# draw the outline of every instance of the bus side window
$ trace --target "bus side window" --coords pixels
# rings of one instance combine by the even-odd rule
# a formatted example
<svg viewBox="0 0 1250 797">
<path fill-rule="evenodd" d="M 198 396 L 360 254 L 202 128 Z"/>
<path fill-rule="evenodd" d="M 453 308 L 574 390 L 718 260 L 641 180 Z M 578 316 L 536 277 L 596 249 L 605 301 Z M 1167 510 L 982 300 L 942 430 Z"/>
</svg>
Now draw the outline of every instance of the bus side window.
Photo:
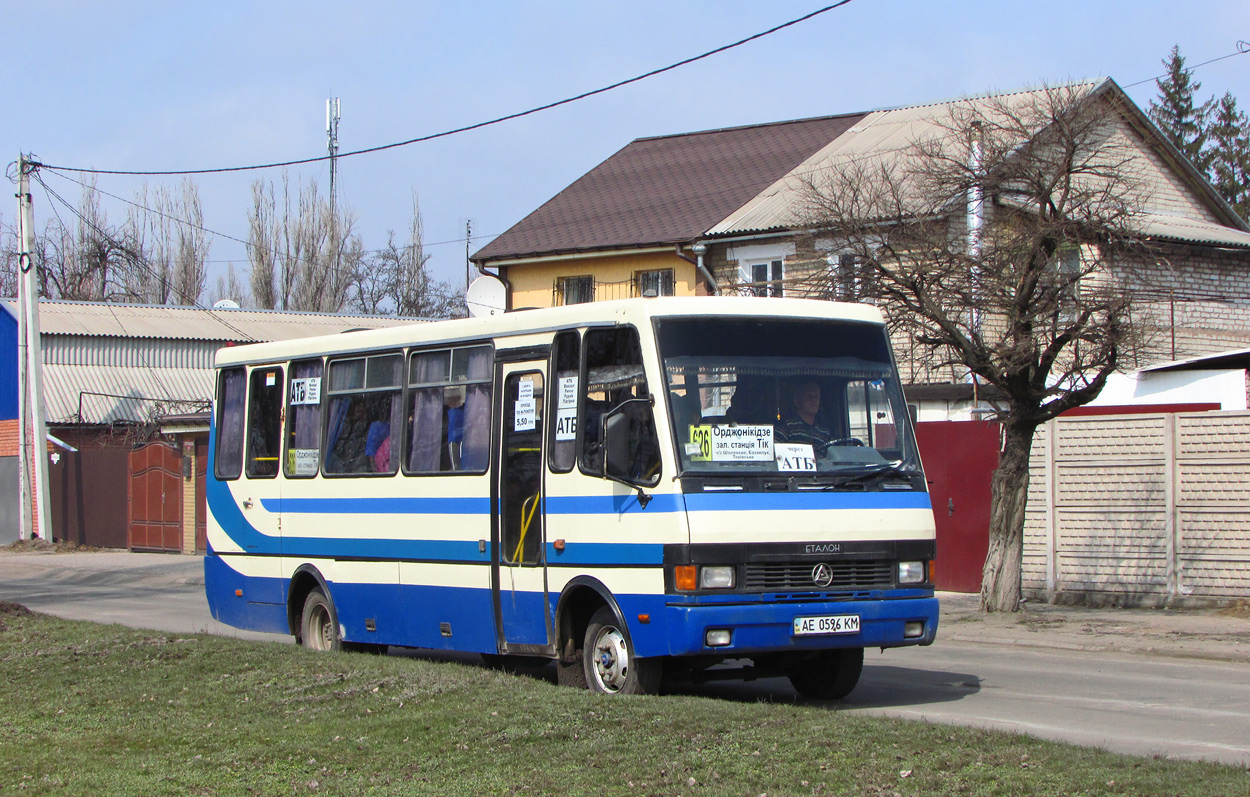
<svg viewBox="0 0 1250 797">
<path fill-rule="evenodd" d="M 407 451 L 404 461 L 406 473 L 428 473 L 451 472 L 480 473 L 486 469 L 490 440 L 491 385 L 493 349 L 488 345 L 414 352 L 409 362 Z"/>
<path fill-rule="evenodd" d="M 217 399 L 215 475 L 219 480 L 235 479 L 241 476 L 244 436 L 246 376 L 243 368 L 230 368 L 220 371 Z"/>
<path fill-rule="evenodd" d="M 638 334 L 634 327 L 623 327 L 589 329 L 584 336 L 586 384 L 584 394 L 581 467 L 584 472 L 603 476 L 602 416 L 631 398 L 645 399 L 650 396 L 643 365 Z M 630 476 L 643 483 L 658 483 L 660 467 L 659 446 L 652 407 L 640 403 L 628 407 L 625 412 L 629 420 L 629 442 Z"/>
<path fill-rule="evenodd" d="M 555 339 L 553 369 L 555 375 L 554 388 L 551 392 L 553 405 L 549 416 L 555 420 L 549 424 L 551 437 L 549 444 L 549 467 L 552 472 L 569 472 L 573 467 L 576 455 L 577 421 L 579 388 L 580 342 L 577 331 L 566 331 L 558 334 Z"/>
<path fill-rule="evenodd" d="M 397 435 L 401 427 L 401 384 L 403 359 L 401 354 L 382 354 L 330 362 L 329 368 L 329 399 L 327 412 L 324 473 L 344 475 L 381 473 L 390 475 L 396 471 L 397 458 L 391 455 L 391 446 L 398 444 Z"/>
<path fill-rule="evenodd" d="M 283 369 L 275 367 L 255 368 L 251 373 L 248 395 L 248 420 L 246 473 L 249 478 L 272 478 L 277 475 L 281 446 L 281 417 L 284 393 Z"/>
<path fill-rule="evenodd" d="M 312 477 L 318 472 L 320 460 L 321 424 L 321 403 L 320 396 L 324 363 L 319 359 L 292 363 L 290 370 L 290 386 L 288 392 L 285 475 L 289 477 Z"/>
</svg>

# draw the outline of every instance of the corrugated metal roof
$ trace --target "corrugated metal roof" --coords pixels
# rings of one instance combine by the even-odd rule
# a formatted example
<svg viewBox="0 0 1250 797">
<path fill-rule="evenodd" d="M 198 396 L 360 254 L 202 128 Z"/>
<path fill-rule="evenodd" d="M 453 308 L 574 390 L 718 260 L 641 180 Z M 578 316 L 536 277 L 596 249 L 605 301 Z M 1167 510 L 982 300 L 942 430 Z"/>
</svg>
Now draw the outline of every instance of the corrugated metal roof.
<svg viewBox="0 0 1250 797">
<path fill-rule="evenodd" d="M 206 407 L 213 390 L 213 359 L 218 348 L 227 344 L 286 340 L 341 333 L 346 331 L 410 325 L 418 321 L 406 318 L 244 310 L 212 310 L 199 308 L 40 300 L 40 320 L 44 358 L 43 382 L 47 422 L 105 424 L 121 421 L 145 422 L 170 412 L 186 412 Z M 0 300 L 5 310 L 17 316 L 16 300 Z"/>
<path fill-rule="evenodd" d="M 213 370 L 190 368 L 111 367 L 68 365 L 46 365 L 43 374 L 44 400 L 46 418 L 49 423 L 74 423 L 105 424 L 120 421 L 150 421 L 167 412 L 186 412 L 207 407 L 213 391 Z"/>
<path fill-rule="evenodd" d="M 1144 232 L 1147 237 L 1164 240 L 1243 248 L 1250 248 L 1250 233 L 1203 220 L 1158 214 L 1150 214 L 1143 217 Z"/>
<path fill-rule="evenodd" d="M 187 307 L 117 304 L 113 303 L 40 300 L 40 328 L 44 335 L 69 335 L 243 342 L 281 340 L 342 332 L 353 329 L 385 327 L 415 323 L 416 319 L 260 310 L 228 310 Z M 16 300 L 4 299 L 11 312 L 16 315 Z"/>
<path fill-rule="evenodd" d="M 634 140 L 473 255 L 475 260 L 499 260 L 546 254 L 664 244 L 692 240 L 863 117 L 859 113 Z"/>
<path fill-rule="evenodd" d="M 1032 101 L 1043 89 L 959 99 L 938 103 L 875 111 L 831 141 L 773 184 L 708 230 L 709 235 L 731 235 L 763 232 L 794 227 L 800 223 L 799 213 L 805 191 L 804 178 L 816 174 L 865 165 L 896 166 L 911 155 L 913 144 L 943 134 L 942 122 L 949 120 L 953 107 L 992 103 L 1018 106 Z M 1091 92 L 1100 85 L 1100 81 L 1075 84 L 1067 88 Z"/>
</svg>

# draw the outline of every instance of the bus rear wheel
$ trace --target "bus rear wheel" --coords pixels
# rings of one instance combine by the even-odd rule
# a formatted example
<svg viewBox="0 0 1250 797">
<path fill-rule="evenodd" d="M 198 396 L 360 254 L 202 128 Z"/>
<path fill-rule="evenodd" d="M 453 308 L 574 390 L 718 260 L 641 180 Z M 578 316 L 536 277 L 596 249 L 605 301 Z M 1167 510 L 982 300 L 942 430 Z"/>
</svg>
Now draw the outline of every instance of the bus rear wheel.
<svg viewBox="0 0 1250 797">
<path fill-rule="evenodd" d="M 862 672 L 864 652 L 863 648 L 846 648 L 821 651 L 795 667 L 789 676 L 792 685 L 801 696 L 808 699 L 831 700 L 845 698 L 855 687 Z"/>
<path fill-rule="evenodd" d="M 343 647 L 335 619 L 333 608 L 328 598 L 319 587 L 311 591 L 305 599 L 301 622 L 301 643 L 308 649 L 322 651 L 338 651 Z"/>
<path fill-rule="evenodd" d="M 662 673 L 661 661 L 654 659 L 640 658 L 634 655 L 632 643 L 626 630 L 609 607 L 603 606 L 591 618 L 586 632 L 583 651 L 583 662 L 587 686 L 591 691 L 608 694 L 650 694 L 658 691 Z"/>
</svg>

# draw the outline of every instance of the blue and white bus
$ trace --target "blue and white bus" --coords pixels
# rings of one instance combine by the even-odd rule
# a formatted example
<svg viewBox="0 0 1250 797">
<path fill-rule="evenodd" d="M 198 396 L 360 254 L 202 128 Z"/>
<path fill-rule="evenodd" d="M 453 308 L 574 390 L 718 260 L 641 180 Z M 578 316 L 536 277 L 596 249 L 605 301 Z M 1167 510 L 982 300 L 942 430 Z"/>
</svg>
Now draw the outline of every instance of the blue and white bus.
<svg viewBox="0 0 1250 797">
<path fill-rule="evenodd" d="M 602 302 L 222 349 L 218 355 L 208 506 L 207 598 L 214 618 L 236 627 L 292 634 L 308 648 L 384 650 L 388 646 L 470 651 L 499 662 L 555 661 L 561 682 L 609 693 L 650 693 L 666 682 L 785 675 L 804 696 L 833 699 L 847 695 L 859 679 L 865 648 L 932 644 L 939 614 L 933 590 L 934 522 L 912 427 L 881 314 L 872 306 L 774 298 L 690 297 Z"/>
</svg>

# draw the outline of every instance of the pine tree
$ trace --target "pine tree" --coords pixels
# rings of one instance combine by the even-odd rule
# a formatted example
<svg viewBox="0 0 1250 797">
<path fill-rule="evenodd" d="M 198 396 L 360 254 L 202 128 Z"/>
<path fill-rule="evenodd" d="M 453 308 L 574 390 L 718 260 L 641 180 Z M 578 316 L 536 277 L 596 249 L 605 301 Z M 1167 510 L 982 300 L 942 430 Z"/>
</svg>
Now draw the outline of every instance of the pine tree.
<svg viewBox="0 0 1250 797">
<path fill-rule="evenodd" d="M 1208 136 L 1207 122 L 1213 100 L 1209 100 L 1199 105 L 1195 105 L 1195 96 L 1201 86 L 1184 67 L 1185 59 L 1180 53 L 1178 46 L 1174 46 L 1168 58 L 1162 61 L 1168 73 L 1156 82 L 1160 93 L 1159 102 L 1150 101 L 1148 114 L 1151 119 L 1200 172 L 1207 173 L 1210 154 L 1205 150 Z"/>
<path fill-rule="evenodd" d="M 1237 110 L 1236 99 L 1227 92 L 1216 104 L 1208 131 L 1210 148 L 1208 152 L 1209 162 L 1208 172 L 1212 185 L 1243 219 L 1250 221 L 1250 120 L 1245 113 Z"/>
</svg>

